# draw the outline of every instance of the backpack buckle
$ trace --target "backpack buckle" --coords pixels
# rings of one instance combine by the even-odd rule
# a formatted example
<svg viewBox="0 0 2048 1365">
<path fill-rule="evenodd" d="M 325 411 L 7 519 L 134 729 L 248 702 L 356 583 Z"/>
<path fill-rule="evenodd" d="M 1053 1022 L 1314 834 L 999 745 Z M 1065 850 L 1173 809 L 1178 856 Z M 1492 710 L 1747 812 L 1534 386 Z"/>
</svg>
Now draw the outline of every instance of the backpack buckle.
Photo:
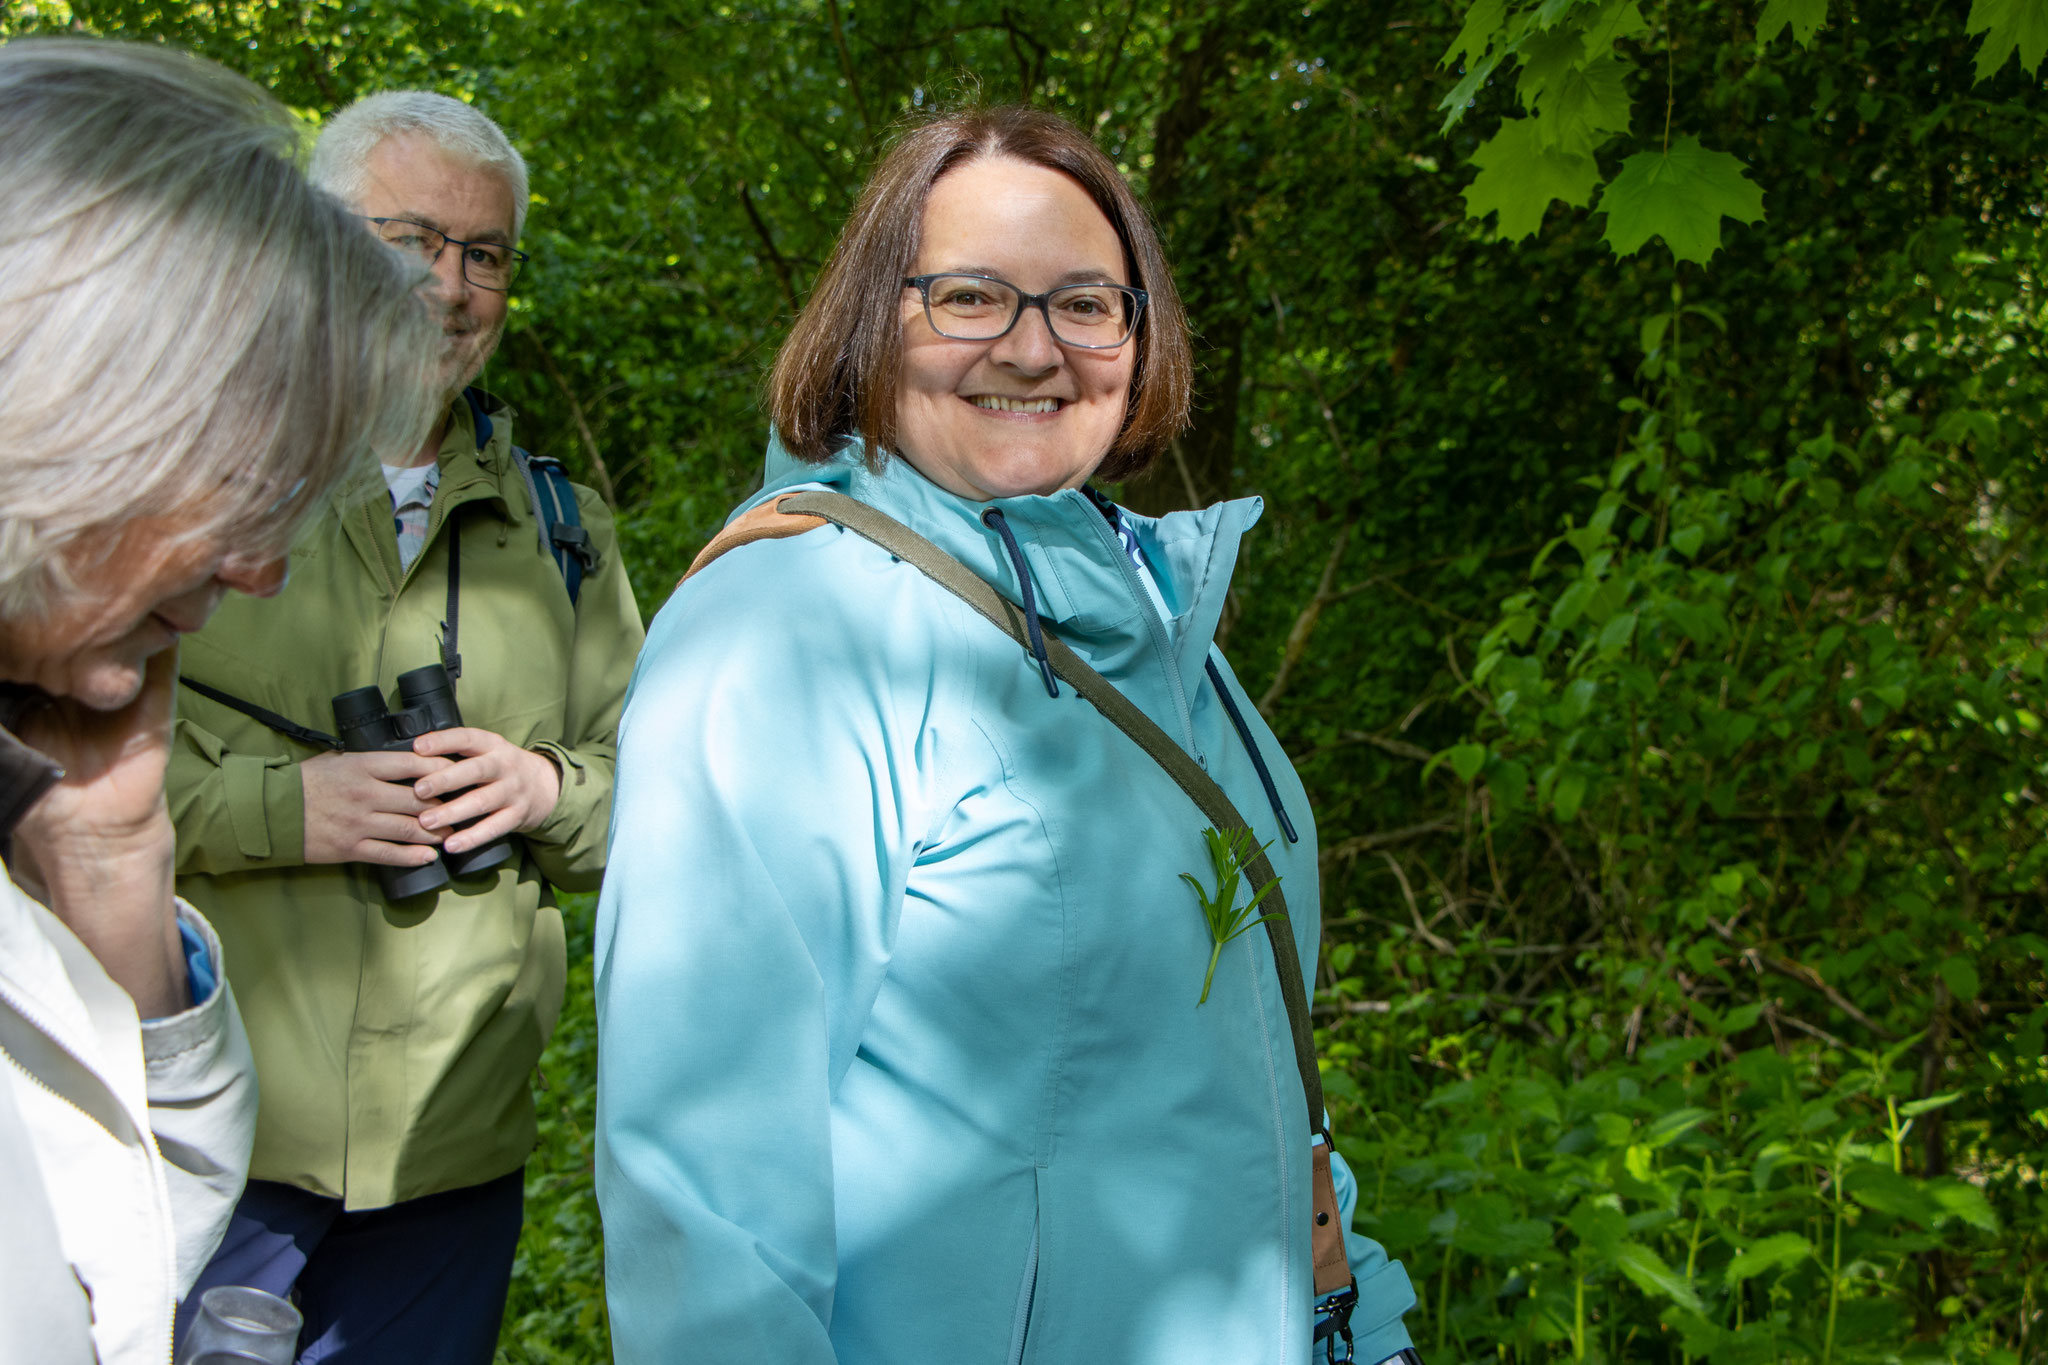
<svg viewBox="0 0 2048 1365">
<path fill-rule="evenodd" d="M 566 552 L 576 559 L 585 573 L 595 573 L 599 558 L 592 548 L 592 541 L 588 532 L 580 525 L 568 525 L 557 523 L 550 528 L 550 540 L 557 550 Z"/>
</svg>

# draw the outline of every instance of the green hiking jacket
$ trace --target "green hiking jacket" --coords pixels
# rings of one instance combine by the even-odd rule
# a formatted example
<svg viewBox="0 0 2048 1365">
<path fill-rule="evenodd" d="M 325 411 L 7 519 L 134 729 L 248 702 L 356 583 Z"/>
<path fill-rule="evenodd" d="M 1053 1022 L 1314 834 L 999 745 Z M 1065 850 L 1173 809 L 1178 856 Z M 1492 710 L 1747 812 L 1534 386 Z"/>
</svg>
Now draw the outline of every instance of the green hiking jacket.
<svg viewBox="0 0 2048 1365">
<path fill-rule="evenodd" d="M 535 1141 L 529 1076 L 561 1009 L 565 971 L 564 929 L 550 889 L 594 890 L 604 867 L 620 704 L 644 633 L 607 508 L 588 489 L 576 488 L 582 520 L 600 560 L 573 609 L 556 561 L 541 549 L 530 497 L 512 456 L 511 412 L 497 405 L 482 449 L 468 404 L 454 404 L 425 548 L 402 574 L 387 489 L 374 467 L 350 479 L 292 549 L 287 589 L 267 601 L 233 594 L 181 651 L 183 674 L 317 730 L 332 732 L 334 695 L 373 682 L 392 698 L 398 674 L 437 661 L 446 606 L 450 516 L 460 512 L 459 700 L 464 721 L 551 756 L 564 771 L 559 804 L 545 824 L 521 837 L 525 855 L 473 880 L 458 879 L 435 897 L 388 904 L 371 867 L 304 864 L 302 761 L 320 752 L 184 688 L 167 786 L 178 837 L 178 889 L 218 927 L 257 1061 L 262 1100 L 251 1177 L 290 1184 L 367 1209 L 483 1182 L 520 1167 Z"/>
</svg>

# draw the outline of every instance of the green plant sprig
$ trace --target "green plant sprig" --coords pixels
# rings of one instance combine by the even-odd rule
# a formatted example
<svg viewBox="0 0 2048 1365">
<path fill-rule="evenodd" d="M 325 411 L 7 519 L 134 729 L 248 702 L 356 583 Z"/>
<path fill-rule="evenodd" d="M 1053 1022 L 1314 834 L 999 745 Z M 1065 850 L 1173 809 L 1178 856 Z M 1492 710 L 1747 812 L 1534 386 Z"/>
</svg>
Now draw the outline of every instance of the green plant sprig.
<svg viewBox="0 0 2048 1365">
<path fill-rule="evenodd" d="M 1247 865 L 1264 852 L 1267 845 L 1258 845 L 1249 829 L 1220 831 L 1212 827 L 1203 832 L 1217 881 L 1213 896 L 1193 874 L 1179 874 L 1196 893 L 1212 938 L 1212 951 L 1198 1005 L 1206 1003 L 1222 948 L 1237 937 L 1270 919 L 1286 919 L 1285 911 L 1278 911 L 1254 918 L 1250 918 L 1264 898 L 1280 884 L 1277 876 L 1257 891 L 1243 907 L 1234 906 Z"/>
</svg>

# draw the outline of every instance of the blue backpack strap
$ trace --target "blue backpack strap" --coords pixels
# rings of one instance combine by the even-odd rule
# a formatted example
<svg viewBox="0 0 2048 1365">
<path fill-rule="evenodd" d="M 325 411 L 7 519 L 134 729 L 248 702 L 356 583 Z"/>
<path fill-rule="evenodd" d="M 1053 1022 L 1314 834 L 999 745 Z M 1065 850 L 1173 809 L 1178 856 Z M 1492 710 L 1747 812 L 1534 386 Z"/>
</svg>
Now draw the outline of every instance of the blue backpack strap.
<svg viewBox="0 0 2048 1365">
<path fill-rule="evenodd" d="M 537 457 L 514 445 L 512 452 L 516 468 L 525 484 L 536 519 L 540 549 L 556 558 L 573 606 L 578 602 L 583 575 L 597 571 L 599 561 L 588 532 L 581 524 L 578 504 L 562 462 L 548 457 Z M 495 428 L 476 388 L 464 388 L 463 395 L 473 414 L 479 451 L 489 442 Z"/>
<path fill-rule="evenodd" d="M 583 576 L 598 569 L 599 560 L 588 532 L 581 524 L 579 508 L 564 465 L 552 458 L 535 456 L 516 446 L 512 452 L 534 506 L 542 550 L 553 555 L 562 574 L 573 606 L 578 601 Z"/>
</svg>

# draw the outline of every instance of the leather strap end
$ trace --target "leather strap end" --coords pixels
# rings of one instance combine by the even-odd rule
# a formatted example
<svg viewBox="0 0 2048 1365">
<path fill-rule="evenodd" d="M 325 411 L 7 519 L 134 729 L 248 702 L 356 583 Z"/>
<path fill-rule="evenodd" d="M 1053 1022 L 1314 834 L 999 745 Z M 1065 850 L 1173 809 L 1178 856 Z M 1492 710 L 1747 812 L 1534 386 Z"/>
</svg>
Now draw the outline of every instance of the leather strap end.
<svg viewBox="0 0 2048 1365">
<path fill-rule="evenodd" d="M 1317 1143 L 1312 1146 L 1312 1241 L 1316 1294 L 1319 1298 L 1345 1288 L 1352 1282 L 1341 1214 L 1334 1187 L 1329 1145 Z"/>
<path fill-rule="evenodd" d="M 826 524 L 826 519 L 815 515 L 781 512 L 781 505 L 790 495 L 784 495 L 750 510 L 726 526 L 702 549 L 679 581 L 678 586 L 729 551 L 760 540 L 782 539 L 802 534 Z"/>
</svg>

